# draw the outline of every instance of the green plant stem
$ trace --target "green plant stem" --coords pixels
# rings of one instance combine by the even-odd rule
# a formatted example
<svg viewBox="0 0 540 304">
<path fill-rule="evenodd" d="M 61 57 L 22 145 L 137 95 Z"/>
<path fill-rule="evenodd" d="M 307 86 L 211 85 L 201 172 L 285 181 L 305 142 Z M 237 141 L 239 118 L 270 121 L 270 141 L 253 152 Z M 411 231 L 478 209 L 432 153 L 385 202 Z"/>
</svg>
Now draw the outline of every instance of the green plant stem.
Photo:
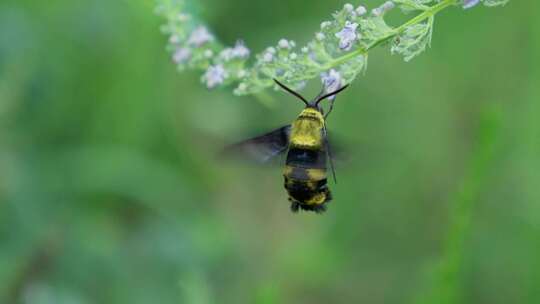
<svg viewBox="0 0 540 304">
<path fill-rule="evenodd" d="M 340 65 L 348 61 L 357 56 L 363 55 L 367 54 L 370 50 L 387 41 L 405 32 L 407 28 L 413 25 L 420 23 L 427 19 L 432 17 L 441 11 L 448 7 L 456 4 L 458 2 L 455 0 L 444 0 L 439 3 L 429 8 L 424 11 L 400 26 L 394 29 L 392 32 L 367 46 L 356 50 L 345 55 L 337 58 L 322 66 L 322 70 L 327 70 Z"/>
</svg>

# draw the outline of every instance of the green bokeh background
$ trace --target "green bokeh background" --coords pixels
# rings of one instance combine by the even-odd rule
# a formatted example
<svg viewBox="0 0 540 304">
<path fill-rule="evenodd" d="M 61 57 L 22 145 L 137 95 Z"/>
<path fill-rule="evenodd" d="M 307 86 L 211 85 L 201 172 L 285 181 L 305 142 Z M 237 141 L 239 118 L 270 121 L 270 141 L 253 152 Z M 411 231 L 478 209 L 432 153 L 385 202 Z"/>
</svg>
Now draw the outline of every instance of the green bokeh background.
<svg viewBox="0 0 540 304">
<path fill-rule="evenodd" d="M 536 1 L 514 0 L 504 8 L 447 9 L 437 17 L 432 49 L 408 64 L 380 48 L 371 53 L 369 71 L 339 97 L 328 125 L 350 151 L 350 162 L 338 166 L 338 185 L 331 184 L 335 197 L 326 215 L 290 213 L 279 167 L 259 168 L 220 160 L 215 154 L 226 144 L 288 123 L 296 116 L 302 105 L 281 92 L 273 92 L 270 107 L 252 97 L 236 97 L 228 90 L 206 91 L 195 72 L 177 73 L 165 50 L 166 38 L 158 31 L 162 20 L 153 14 L 153 1 L 3 0 L 0 4 L 0 303 L 56 304 L 87 303 L 264 303 L 540 303 L 540 89 L 539 82 L 540 26 Z M 242 37 L 256 53 L 284 36 L 304 44 L 327 16 L 346 1 L 200 0 L 195 6 L 221 39 L 229 44 Z M 319 84 L 314 80 L 303 94 L 316 95 Z M 395 25 L 401 20 L 397 13 L 392 14 Z M 366 1 L 370 8 L 381 2 Z"/>
</svg>

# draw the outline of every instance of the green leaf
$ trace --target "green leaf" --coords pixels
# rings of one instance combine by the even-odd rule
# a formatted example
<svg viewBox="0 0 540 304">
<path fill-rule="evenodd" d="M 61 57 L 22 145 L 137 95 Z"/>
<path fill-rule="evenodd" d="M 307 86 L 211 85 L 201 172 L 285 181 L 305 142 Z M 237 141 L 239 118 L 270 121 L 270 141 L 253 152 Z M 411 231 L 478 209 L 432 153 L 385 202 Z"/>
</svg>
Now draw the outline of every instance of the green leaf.
<svg viewBox="0 0 540 304">
<path fill-rule="evenodd" d="M 404 56 L 404 60 L 408 62 L 423 52 L 430 45 L 432 36 L 433 28 L 434 17 L 430 17 L 426 22 L 421 23 L 412 25 L 407 28 L 404 33 L 398 36 L 394 40 L 394 44 L 391 49 L 392 53 L 400 54 L 400 55 Z"/>
</svg>

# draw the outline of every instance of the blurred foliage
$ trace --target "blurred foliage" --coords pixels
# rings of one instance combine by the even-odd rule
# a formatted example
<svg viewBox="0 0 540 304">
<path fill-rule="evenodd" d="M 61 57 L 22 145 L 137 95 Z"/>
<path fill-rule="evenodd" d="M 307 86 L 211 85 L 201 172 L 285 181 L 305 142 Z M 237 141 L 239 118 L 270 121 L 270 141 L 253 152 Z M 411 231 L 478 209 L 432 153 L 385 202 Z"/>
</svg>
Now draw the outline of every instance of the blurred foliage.
<svg viewBox="0 0 540 304">
<path fill-rule="evenodd" d="M 270 109 L 250 97 L 233 97 L 229 90 L 209 92 L 200 85 L 197 74 L 177 74 L 164 49 L 166 38 L 159 33 L 160 18 L 152 14 L 152 1 L 3 0 L 0 4 L 0 267 L 0 303 L 58 304 L 71 303 L 324 303 L 348 301 L 354 303 L 540 303 L 540 123 L 539 86 L 540 21 L 533 17 L 535 1 L 515 1 L 501 9 L 450 9 L 438 17 L 433 49 L 410 64 L 383 52 L 372 53 L 369 72 L 338 99 L 328 127 L 341 136 L 351 153 L 352 161 L 338 168 L 339 185 L 331 185 L 336 197 L 324 215 L 290 213 L 279 168 L 257 168 L 221 160 L 215 156 L 223 145 L 292 121 L 301 106 L 283 93 L 272 93 Z M 229 45 L 240 36 L 257 51 L 284 35 L 303 43 L 329 12 L 344 5 L 344 1 L 287 1 L 206 0 L 197 2 L 197 10 Z M 319 83 L 311 83 L 307 90 L 316 95 Z M 380 2 L 368 1 L 370 7 Z"/>
</svg>

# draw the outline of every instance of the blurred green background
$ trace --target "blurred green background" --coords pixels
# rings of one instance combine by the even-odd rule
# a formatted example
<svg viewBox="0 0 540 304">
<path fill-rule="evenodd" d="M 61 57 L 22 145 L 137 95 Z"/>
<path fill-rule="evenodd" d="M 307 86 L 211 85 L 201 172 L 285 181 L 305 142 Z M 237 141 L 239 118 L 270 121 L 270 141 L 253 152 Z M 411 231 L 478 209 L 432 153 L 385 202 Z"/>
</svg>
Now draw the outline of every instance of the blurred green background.
<svg viewBox="0 0 540 304">
<path fill-rule="evenodd" d="M 166 39 L 158 30 L 162 20 L 153 14 L 153 1 L 3 0 L 0 4 L 0 303 L 42 304 L 87 303 L 438 303 L 540 303 L 540 89 L 539 84 L 540 24 L 535 1 L 512 1 L 504 8 L 447 9 L 437 17 L 432 49 L 409 64 L 379 48 L 371 54 L 368 72 L 339 97 L 328 126 L 343 139 L 353 159 L 338 169 L 339 185 L 330 184 L 335 196 L 326 214 L 291 213 L 282 184 L 281 168 L 259 168 L 219 160 L 215 154 L 226 144 L 288 123 L 296 116 L 302 105 L 282 92 L 272 92 L 273 106 L 265 106 L 253 97 L 234 97 L 230 90 L 206 91 L 195 72 L 177 73 L 165 49 Z M 197 0 L 198 11 L 227 45 L 242 37 L 256 53 L 284 36 L 304 44 L 323 21 L 346 1 Z M 320 84 L 314 80 L 303 94 L 316 95 Z M 365 1 L 370 8 L 381 1 Z"/>
</svg>

